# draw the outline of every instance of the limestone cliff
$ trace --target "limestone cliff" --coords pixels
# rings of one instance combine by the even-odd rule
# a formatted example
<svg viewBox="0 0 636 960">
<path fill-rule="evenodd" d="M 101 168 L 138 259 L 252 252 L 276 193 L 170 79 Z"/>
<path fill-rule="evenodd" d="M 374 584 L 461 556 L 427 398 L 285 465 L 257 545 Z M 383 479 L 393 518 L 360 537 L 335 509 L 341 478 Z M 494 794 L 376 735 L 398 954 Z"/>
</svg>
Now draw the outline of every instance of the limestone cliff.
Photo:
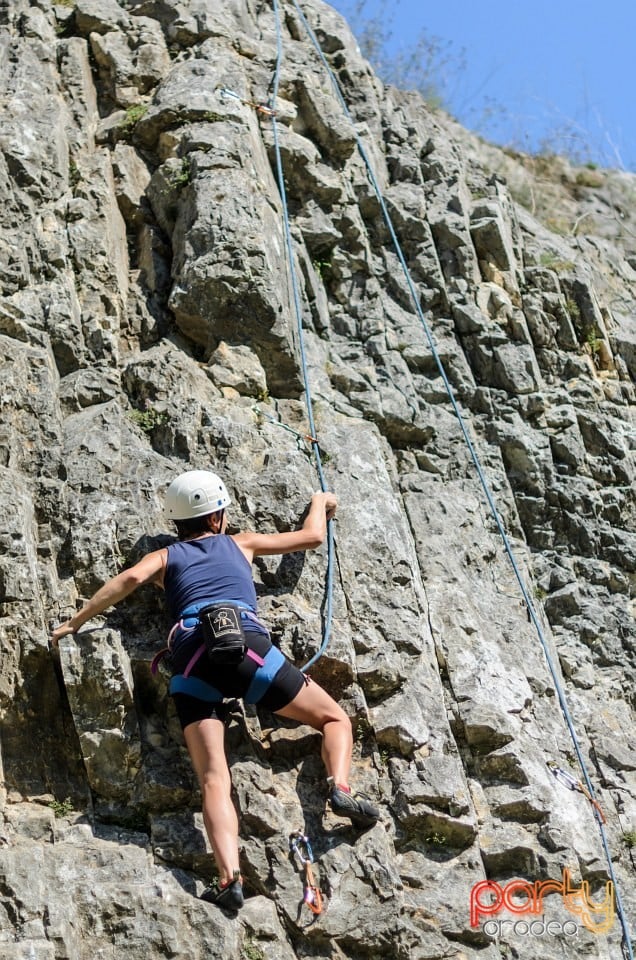
<svg viewBox="0 0 636 960">
<path fill-rule="evenodd" d="M 194 781 L 163 678 L 148 669 L 167 629 L 161 599 L 149 589 L 62 644 L 59 659 L 48 651 L 47 628 L 109 577 L 167 536 L 161 494 L 172 477 L 188 466 L 217 468 L 231 489 L 233 526 L 285 529 L 296 524 L 318 479 L 304 435 L 308 431 L 299 337 L 291 301 L 271 119 L 253 106 L 268 100 L 277 54 L 274 6 L 262 0 L 2 1 L 0 7 L 0 349 L 2 355 L 0 625 L 1 758 L 0 960 L 127 958 L 380 958 L 621 957 L 621 924 L 592 933 L 556 891 L 542 905 L 549 930 L 470 923 L 470 891 L 479 880 L 560 880 L 565 868 L 598 899 L 610 875 L 594 811 L 587 799 L 553 776 L 547 762 L 581 778 L 552 676 L 476 474 L 356 143 L 359 134 L 368 152 L 423 310 L 538 612 L 601 808 L 625 914 L 634 927 L 636 810 L 634 572 L 634 377 L 636 369 L 636 176 L 503 153 L 427 109 L 419 97 L 384 88 L 359 54 L 343 19 L 318 0 L 301 4 L 354 116 L 348 121 L 293 2 L 282 2 L 282 74 L 275 106 L 303 319 L 303 342 L 327 484 L 339 494 L 332 639 L 312 673 L 339 698 L 355 721 L 355 786 L 380 800 L 383 824 L 360 836 L 324 812 L 326 791 L 316 736 L 249 707 L 228 730 L 248 903 L 236 921 L 195 898 L 210 870 Z M 286 653 L 303 664 L 321 644 L 326 557 L 321 552 L 257 564 L 263 614 Z M 328 910 L 315 922 L 299 907 L 303 880 L 287 849 L 291 829 L 309 833 Z"/>
</svg>

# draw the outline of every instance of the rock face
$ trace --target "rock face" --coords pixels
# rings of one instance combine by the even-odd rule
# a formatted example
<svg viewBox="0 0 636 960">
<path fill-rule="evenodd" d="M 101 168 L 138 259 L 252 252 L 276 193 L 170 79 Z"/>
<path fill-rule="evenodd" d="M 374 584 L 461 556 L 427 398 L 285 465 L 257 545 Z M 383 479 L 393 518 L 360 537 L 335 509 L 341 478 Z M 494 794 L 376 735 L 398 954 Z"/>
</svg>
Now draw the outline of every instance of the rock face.
<svg viewBox="0 0 636 960">
<path fill-rule="evenodd" d="M 59 659 L 47 647 L 47 629 L 108 578 L 166 538 L 161 493 L 175 474 L 189 467 L 218 469 L 231 491 L 233 527 L 290 528 L 319 482 L 303 435 L 308 431 L 299 334 L 292 308 L 271 119 L 253 106 L 267 99 L 277 55 L 274 9 L 258 0 L 5 1 L 0 7 L 0 349 L 2 357 L 0 622 L 1 812 L 0 960 L 69 958 L 379 958 L 620 957 L 621 923 L 600 929 L 608 867 L 592 805 L 549 771 L 548 762 L 581 777 L 548 664 L 504 549 L 358 149 L 356 133 L 366 146 L 437 349 L 493 493 L 546 641 L 599 802 L 626 917 L 635 920 L 633 844 L 636 826 L 634 570 L 635 176 L 571 168 L 564 160 L 505 155 L 428 110 L 417 96 L 384 88 L 363 61 L 342 18 L 317 0 L 302 4 L 353 112 L 355 128 L 346 119 L 293 3 L 281 5 L 283 60 L 276 117 L 303 318 L 303 347 L 327 482 L 339 495 L 332 640 L 311 673 L 343 702 L 355 725 L 354 786 L 380 800 L 383 822 L 362 836 L 324 812 L 326 792 L 317 736 L 249 707 L 228 730 L 248 902 L 236 921 L 195 898 L 211 870 L 194 781 L 166 685 L 148 668 L 167 627 L 160 597 L 147 590 L 61 644 Z M 321 644 L 326 555 L 262 559 L 256 569 L 263 614 L 286 653 L 303 664 Z M 554 890 L 537 913 L 483 915 L 471 927 L 470 892 L 479 881 L 561 881 L 564 869 L 588 884 L 596 914 Z M 293 829 L 309 833 L 328 910 L 314 923 L 301 907 L 302 876 L 287 847 Z"/>
</svg>

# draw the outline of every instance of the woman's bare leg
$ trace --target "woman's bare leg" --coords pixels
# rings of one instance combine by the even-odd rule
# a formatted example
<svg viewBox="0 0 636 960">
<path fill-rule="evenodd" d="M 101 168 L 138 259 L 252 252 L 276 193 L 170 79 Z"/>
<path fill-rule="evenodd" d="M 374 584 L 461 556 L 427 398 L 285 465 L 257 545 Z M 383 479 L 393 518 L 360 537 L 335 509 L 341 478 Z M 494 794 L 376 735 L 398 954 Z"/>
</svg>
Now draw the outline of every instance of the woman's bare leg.
<svg viewBox="0 0 636 960">
<path fill-rule="evenodd" d="M 323 736 L 321 753 L 328 774 L 337 785 L 348 786 L 353 744 L 351 722 L 344 710 L 315 682 L 306 683 L 293 700 L 285 707 L 275 712 L 277 715 L 306 724 L 321 732 Z"/>
<path fill-rule="evenodd" d="M 219 873 L 221 883 L 231 880 L 235 871 L 239 869 L 238 836 L 238 818 L 231 797 L 231 779 L 224 748 L 224 724 L 215 717 L 190 723 L 184 730 L 184 737 L 201 789 L 204 822 Z"/>
</svg>

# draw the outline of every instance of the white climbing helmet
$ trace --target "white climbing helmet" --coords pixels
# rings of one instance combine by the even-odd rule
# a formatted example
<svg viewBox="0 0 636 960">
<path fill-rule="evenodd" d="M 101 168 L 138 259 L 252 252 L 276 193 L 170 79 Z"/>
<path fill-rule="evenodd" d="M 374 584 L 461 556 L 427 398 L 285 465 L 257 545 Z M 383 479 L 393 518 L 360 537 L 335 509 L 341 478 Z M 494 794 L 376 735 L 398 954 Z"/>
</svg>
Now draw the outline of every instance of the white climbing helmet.
<svg viewBox="0 0 636 960">
<path fill-rule="evenodd" d="M 184 473 L 175 478 L 169 486 L 166 493 L 165 511 L 167 519 L 174 520 L 184 520 L 206 515 L 223 509 L 231 503 L 227 490 L 222 480 L 214 473 L 203 470 L 193 470 Z"/>
</svg>

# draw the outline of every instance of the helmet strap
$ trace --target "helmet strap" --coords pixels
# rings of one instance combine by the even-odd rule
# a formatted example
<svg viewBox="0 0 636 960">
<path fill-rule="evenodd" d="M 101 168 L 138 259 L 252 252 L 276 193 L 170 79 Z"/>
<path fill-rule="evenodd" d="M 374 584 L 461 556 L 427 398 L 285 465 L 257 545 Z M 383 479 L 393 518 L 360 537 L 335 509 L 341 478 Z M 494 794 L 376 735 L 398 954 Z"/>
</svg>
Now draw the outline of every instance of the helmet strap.
<svg viewBox="0 0 636 960">
<path fill-rule="evenodd" d="M 212 514 L 213 517 L 219 517 L 219 522 L 218 529 L 213 530 L 214 534 L 219 534 L 222 532 L 224 516 L 225 516 L 225 508 L 222 509 Z"/>
</svg>

